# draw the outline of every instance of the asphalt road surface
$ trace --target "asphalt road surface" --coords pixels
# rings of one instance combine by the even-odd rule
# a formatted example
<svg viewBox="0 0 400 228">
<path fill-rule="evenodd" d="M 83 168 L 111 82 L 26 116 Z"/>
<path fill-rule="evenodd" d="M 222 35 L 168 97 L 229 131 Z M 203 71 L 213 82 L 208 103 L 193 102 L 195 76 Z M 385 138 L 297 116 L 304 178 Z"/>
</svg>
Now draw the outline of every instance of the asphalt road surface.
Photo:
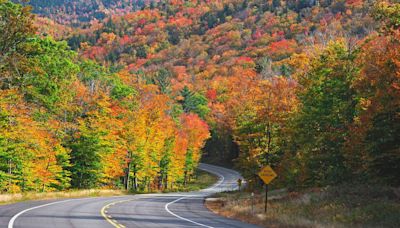
<svg viewBox="0 0 400 228">
<path fill-rule="evenodd" d="M 200 191 L 184 193 L 152 194 L 111 197 L 86 198 L 48 201 L 36 201 L 24 202 L 10 205 L 0 206 L 0 228 L 18 228 L 22 227 L 37 228 L 68 228 L 73 227 L 92 228 L 110 228 L 115 227 L 119 228 L 130 227 L 144 228 L 151 227 L 175 228 L 184 227 L 201 227 L 254 228 L 258 226 L 256 226 L 244 223 L 239 221 L 221 217 L 210 212 L 203 204 L 205 197 L 216 192 L 228 191 L 237 189 L 237 179 L 241 178 L 240 174 L 232 170 L 216 166 L 201 164 L 199 168 L 219 176 L 219 181 L 211 187 Z"/>
</svg>

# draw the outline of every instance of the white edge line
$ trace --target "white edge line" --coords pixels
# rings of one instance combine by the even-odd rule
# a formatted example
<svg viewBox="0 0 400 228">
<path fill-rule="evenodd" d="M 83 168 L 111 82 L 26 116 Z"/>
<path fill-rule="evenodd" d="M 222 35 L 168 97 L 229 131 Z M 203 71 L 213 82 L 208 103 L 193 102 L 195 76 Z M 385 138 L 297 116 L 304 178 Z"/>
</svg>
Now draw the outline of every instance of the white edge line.
<svg viewBox="0 0 400 228">
<path fill-rule="evenodd" d="M 8 228 L 13 228 L 14 226 L 14 224 L 17 218 L 23 214 L 29 211 L 37 209 L 44 207 L 53 205 L 66 202 L 73 201 L 89 199 L 97 198 L 95 197 L 91 197 L 89 198 L 85 198 L 71 199 L 59 201 L 54 202 L 37 206 L 26 209 L 22 211 L 21 211 L 13 216 L 10 220 L 8 224 Z M 111 196 L 112 198 L 115 197 L 122 197 L 120 196 Z"/>
<path fill-rule="evenodd" d="M 58 201 L 56 202 L 50 203 L 37 206 L 26 209 L 18 213 L 12 217 L 8 224 L 8 228 L 13 228 L 15 220 L 20 216 L 25 213 L 29 211 L 44 207 L 52 205 L 66 202 L 71 201 L 76 199 L 71 199 L 69 200 Z"/>
<path fill-rule="evenodd" d="M 183 199 L 189 198 L 194 196 L 184 196 L 168 203 L 165 206 L 165 210 L 170 214 L 182 220 L 198 225 L 204 227 L 210 228 L 214 228 L 215 227 L 205 225 L 186 218 L 180 216 L 176 214 L 169 210 L 169 206 Z M 215 174 L 220 177 L 220 179 L 215 185 L 210 188 L 209 188 L 205 190 L 210 190 L 215 188 L 222 184 L 225 178 L 221 174 L 213 172 L 211 172 L 211 173 Z M 202 169 L 202 170 L 210 172 L 211 171 L 205 170 L 207 169 Z"/>
<path fill-rule="evenodd" d="M 176 214 L 169 210 L 168 206 L 183 199 L 188 198 L 190 197 L 184 196 L 186 197 L 182 197 L 175 200 L 166 204 L 165 206 L 165 210 L 172 215 L 182 220 L 195 224 L 200 226 L 209 228 L 213 228 L 213 227 L 202 224 L 180 216 Z"/>
<path fill-rule="evenodd" d="M 77 200 L 83 200 L 81 199 L 70 199 L 68 200 L 64 200 L 37 206 L 23 210 L 12 217 L 8 224 L 8 228 L 13 228 L 16 219 L 23 214 L 29 211 L 56 204 Z M 194 196 L 186 196 L 182 197 L 170 202 L 165 205 L 165 210 L 172 215 L 180 219 L 200 226 L 209 228 L 213 228 L 213 227 L 202 224 L 180 216 L 170 211 L 168 207 L 173 204 L 183 199 L 193 197 L 197 195 L 192 195 Z M 210 188 L 209 188 L 205 190 L 210 190 L 215 188 L 222 184 L 225 178 L 220 174 L 215 172 L 210 171 L 212 172 L 211 173 L 215 174 L 220 177 L 220 179 L 215 185 Z M 202 170 L 208 171 L 210 172 L 209 170 L 203 169 Z"/>
</svg>

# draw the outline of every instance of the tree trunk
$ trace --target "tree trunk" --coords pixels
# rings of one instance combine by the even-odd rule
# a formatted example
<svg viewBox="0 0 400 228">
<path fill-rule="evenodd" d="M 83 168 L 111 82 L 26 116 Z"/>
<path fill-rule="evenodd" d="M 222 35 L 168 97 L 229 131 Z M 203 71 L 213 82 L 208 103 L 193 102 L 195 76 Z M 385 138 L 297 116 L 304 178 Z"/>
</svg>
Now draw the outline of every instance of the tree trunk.
<svg viewBox="0 0 400 228">
<path fill-rule="evenodd" d="M 165 175 L 164 184 L 164 189 L 168 189 L 168 174 Z"/>
<path fill-rule="evenodd" d="M 128 190 L 129 190 L 130 173 L 130 168 L 131 164 L 129 161 L 126 173 L 125 185 L 125 189 Z"/>
<path fill-rule="evenodd" d="M 187 171 L 184 171 L 184 185 L 186 188 L 187 180 Z"/>
<path fill-rule="evenodd" d="M 148 192 L 151 192 L 151 183 L 150 178 L 146 177 L 147 187 Z"/>
<path fill-rule="evenodd" d="M 133 168 L 134 168 L 134 172 L 133 183 L 133 187 L 136 192 L 137 190 L 137 174 L 136 163 Z"/>
</svg>

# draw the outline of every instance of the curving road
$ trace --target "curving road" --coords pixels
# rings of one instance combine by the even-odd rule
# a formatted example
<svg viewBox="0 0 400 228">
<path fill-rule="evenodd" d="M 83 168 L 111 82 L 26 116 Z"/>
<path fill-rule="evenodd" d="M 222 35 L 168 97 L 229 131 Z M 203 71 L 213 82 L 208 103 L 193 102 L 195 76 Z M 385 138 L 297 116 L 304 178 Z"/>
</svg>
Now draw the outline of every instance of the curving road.
<svg viewBox="0 0 400 228">
<path fill-rule="evenodd" d="M 204 198 L 209 195 L 217 192 L 235 190 L 237 187 L 236 179 L 241 178 L 240 174 L 233 170 L 211 165 L 201 164 L 199 168 L 219 176 L 219 181 L 211 187 L 200 191 L 185 193 L 153 194 L 109 197 L 86 198 L 48 201 L 36 201 L 26 202 L 3 206 L 0 206 L 0 227 L 17 228 L 23 227 L 36 228 L 48 228 L 52 227 L 63 228 L 77 227 L 112 228 L 137 227 L 141 228 L 154 227 L 169 227 L 173 228 L 182 227 L 203 227 L 256 228 L 257 226 L 244 223 L 239 221 L 221 217 L 210 212 L 203 204 Z"/>
</svg>

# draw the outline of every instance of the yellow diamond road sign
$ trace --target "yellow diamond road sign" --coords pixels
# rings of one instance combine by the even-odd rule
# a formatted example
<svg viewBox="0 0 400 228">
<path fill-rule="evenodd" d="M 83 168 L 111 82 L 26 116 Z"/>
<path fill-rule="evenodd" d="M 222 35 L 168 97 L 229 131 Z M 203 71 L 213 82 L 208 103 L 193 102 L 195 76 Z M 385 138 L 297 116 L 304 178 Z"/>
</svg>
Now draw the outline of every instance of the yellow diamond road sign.
<svg viewBox="0 0 400 228">
<path fill-rule="evenodd" d="M 261 169 L 261 170 L 258 174 L 260 178 L 264 181 L 265 184 L 269 184 L 271 181 L 277 177 L 277 175 L 274 171 L 270 166 L 266 166 Z"/>
</svg>

